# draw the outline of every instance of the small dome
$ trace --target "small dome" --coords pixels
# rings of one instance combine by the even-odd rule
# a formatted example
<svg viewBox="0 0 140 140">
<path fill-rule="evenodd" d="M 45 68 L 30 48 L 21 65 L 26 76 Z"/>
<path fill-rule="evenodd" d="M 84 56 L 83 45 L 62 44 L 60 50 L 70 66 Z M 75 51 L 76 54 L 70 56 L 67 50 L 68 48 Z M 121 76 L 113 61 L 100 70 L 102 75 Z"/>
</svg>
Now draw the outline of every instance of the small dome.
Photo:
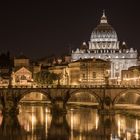
<svg viewBox="0 0 140 140">
<path fill-rule="evenodd" d="M 86 43 L 87 42 L 83 42 L 80 48 L 81 50 L 85 50 L 89 48 L 88 47 Z"/>
<path fill-rule="evenodd" d="M 106 15 L 105 17 L 105 12 L 103 12 L 103 14 L 101 18 L 100 23 L 93 31 L 91 35 L 91 42 L 114 42 L 118 41 L 117 35 L 116 32 L 112 26 L 108 24 L 107 19 Z"/>
<path fill-rule="evenodd" d="M 122 49 L 127 49 L 127 45 L 126 42 L 123 41 L 121 46 L 119 47 Z"/>
</svg>

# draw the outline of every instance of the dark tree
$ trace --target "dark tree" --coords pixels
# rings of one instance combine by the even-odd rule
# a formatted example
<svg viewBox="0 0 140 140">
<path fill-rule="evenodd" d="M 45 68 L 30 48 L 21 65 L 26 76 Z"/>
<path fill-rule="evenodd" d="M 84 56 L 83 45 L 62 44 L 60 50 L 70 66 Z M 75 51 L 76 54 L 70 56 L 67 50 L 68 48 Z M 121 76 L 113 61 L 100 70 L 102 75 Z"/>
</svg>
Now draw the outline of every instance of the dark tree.
<svg viewBox="0 0 140 140">
<path fill-rule="evenodd" d="M 46 84 L 45 85 L 53 84 L 53 82 L 59 79 L 59 78 L 58 74 L 52 73 L 46 70 L 47 71 L 41 71 L 35 74 L 34 76 L 34 80 L 39 86 L 41 84 L 42 85 Z"/>
</svg>

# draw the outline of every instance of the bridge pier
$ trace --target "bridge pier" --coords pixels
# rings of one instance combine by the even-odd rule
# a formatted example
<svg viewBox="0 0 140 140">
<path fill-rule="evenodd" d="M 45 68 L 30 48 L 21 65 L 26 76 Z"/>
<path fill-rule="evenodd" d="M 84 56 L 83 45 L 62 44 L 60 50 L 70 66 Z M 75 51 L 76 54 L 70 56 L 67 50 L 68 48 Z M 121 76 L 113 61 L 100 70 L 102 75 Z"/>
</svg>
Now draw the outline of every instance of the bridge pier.
<svg viewBox="0 0 140 140">
<path fill-rule="evenodd" d="M 12 101 L 8 100 L 7 102 L 6 100 L 5 106 L 3 108 L 2 113 L 5 114 L 9 114 L 13 115 L 18 114 L 19 110 L 16 104 Z"/>
<path fill-rule="evenodd" d="M 52 114 L 66 114 L 66 103 L 61 99 L 56 99 L 52 105 L 52 111 L 51 109 Z"/>
<path fill-rule="evenodd" d="M 104 97 L 99 105 L 98 112 L 100 114 L 115 114 L 114 106 L 110 97 L 109 96 L 105 96 L 107 97 Z"/>
<path fill-rule="evenodd" d="M 18 119 L 16 115 L 14 116 L 8 115 L 4 115 L 3 118 L 0 131 L 1 139 L 7 139 L 11 138 L 11 135 L 14 139 L 14 137 L 17 138 L 17 134 L 20 134 L 21 134 L 21 129 Z M 19 135 L 19 139 L 20 138 L 22 137 Z"/>
<path fill-rule="evenodd" d="M 110 115 L 99 115 L 99 119 L 98 123 L 99 121 L 97 131 L 97 135 L 99 135 L 99 138 L 103 139 L 101 138 L 105 137 L 103 138 L 109 140 L 111 136 L 112 133 L 112 135 L 116 133 L 117 129 L 115 118 L 115 117 L 116 116 L 112 115 L 108 114 Z"/>
<path fill-rule="evenodd" d="M 52 119 L 50 127 L 48 131 L 48 139 L 52 140 L 59 139 L 64 140 L 68 140 L 69 138 L 69 128 L 66 118 L 66 114 L 61 114 L 57 115 L 53 114 L 52 117 Z"/>
<path fill-rule="evenodd" d="M 105 108 L 98 108 L 98 113 L 102 115 L 109 115 L 107 114 L 114 115 L 115 113 L 115 112 L 114 108 L 109 108 L 111 109 Z"/>
<path fill-rule="evenodd" d="M 9 115 L 13 115 L 17 114 L 19 110 L 18 109 L 18 100 L 17 102 L 16 97 L 15 97 L 11 94 L 13 93 L 9 91 L 8 93 L 5 93 L 3 105 L 3 109 L 2 112 L 4 115 L 8 114 Z"/>
</svg>

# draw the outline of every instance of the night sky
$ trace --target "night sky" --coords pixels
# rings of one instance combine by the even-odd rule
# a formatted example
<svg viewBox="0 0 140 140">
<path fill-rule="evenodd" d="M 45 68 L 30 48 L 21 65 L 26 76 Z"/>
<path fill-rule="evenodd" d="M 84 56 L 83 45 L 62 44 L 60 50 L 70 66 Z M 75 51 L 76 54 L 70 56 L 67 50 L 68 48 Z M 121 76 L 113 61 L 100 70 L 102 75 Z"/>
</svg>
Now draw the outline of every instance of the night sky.
<svg viewBox="0 0 140 140">
<path fill-rule="evenodd" d="M 75 0 L 59 0 L 55 1 L 51 0 L 41 1 L 42 0 L 24 1 L 20 1 L 22 0 L 8 2 L 3 0 L 0 4 L 0 52 L 10 51 L 12 55 L 17 55 L 21 53 L 29 57 L 34 58 L 39 58 L 50 55 L 54 54 L 59 55 L 69 51 L 71 47 L 72 48 L 78 48 L 83 41 L 88 42 L 92 31 L 99 23 L 102 13 L 103 9 L 105 9 L 109 24 L 113 26 L 117 33 L 118 37 L 120 41 L 126 41 L 129 48 L 131 47 L 135 48 L 140 49 L 140 4 L 138 4 L 138 1 L 134 0 L 130 2 L 127 0 L 94 0 L 90 1 L 86 0 L 85 1 Z"/>
</svg>

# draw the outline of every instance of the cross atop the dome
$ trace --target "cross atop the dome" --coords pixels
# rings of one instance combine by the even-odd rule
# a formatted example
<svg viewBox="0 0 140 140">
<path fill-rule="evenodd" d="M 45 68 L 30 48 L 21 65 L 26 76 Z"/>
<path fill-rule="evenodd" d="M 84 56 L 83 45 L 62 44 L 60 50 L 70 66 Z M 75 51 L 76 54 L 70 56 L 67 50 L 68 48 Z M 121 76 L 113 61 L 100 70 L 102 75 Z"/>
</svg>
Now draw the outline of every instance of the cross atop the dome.
<svg viewBox="0 0 140 140">
<path fill-rule="evenodd" d="M 103 10 L 103 14 L 101 18 L 100 23 L 108 23 L 107 20 L 107 18 L 105 14 L 105 10 Z"/>
</svg>

